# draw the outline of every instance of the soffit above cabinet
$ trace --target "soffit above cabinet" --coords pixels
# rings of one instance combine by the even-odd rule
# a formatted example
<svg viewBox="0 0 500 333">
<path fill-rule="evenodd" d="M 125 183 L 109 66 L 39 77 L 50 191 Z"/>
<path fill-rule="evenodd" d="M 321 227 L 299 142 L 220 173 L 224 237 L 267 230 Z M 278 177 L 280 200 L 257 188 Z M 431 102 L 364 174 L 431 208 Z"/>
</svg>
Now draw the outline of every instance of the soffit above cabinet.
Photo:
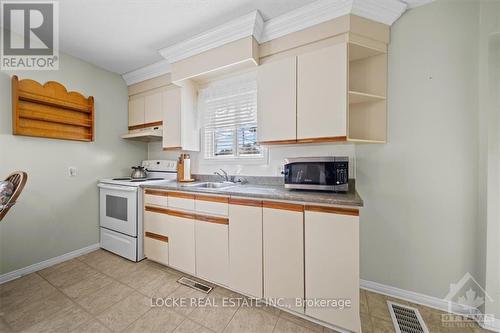
<svg viewBox="0 0 500 333">
<path fill-rule="evenodd" d="M 241 39 L 251 36 L 260 44 L 343 16 L 350 15 L 358 16 L 390 26 L 407 10 L 434 1 L 432 0 L 319 0 L 268 20 L 264 21 L 258 10 L 225 23 L 215 28 L 187 39 L 157 51 L 166 59 L 122 75 L 128 85 L 154 77 L 155 71 L 159 71 L 158 75 L 164 74 L 170 71 L 169 64 L 174 63 Z"/>
</svg>

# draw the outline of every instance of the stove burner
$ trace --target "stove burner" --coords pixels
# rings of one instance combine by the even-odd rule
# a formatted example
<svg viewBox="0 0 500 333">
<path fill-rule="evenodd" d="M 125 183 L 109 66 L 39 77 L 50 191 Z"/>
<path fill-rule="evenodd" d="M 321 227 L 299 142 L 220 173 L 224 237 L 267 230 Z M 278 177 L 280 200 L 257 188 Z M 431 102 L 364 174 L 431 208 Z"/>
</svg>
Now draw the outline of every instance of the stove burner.
<svg viewBox="0 0 500 333">
<path fill-rule="evenodd" d="M 122 178 L 114 178 L 111 180 L 123 181 L 127 180 L 131 180 L 131 178 L 129 177 L 126 177 Z"/>
</svg>

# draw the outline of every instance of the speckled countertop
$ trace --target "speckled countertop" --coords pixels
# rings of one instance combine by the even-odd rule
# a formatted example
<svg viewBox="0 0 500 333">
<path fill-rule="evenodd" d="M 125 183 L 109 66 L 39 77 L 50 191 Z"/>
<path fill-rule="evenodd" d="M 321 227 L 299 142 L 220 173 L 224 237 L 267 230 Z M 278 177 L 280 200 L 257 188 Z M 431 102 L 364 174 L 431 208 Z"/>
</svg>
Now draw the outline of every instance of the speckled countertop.
<svg viewBox="0 0 500 333">
<path fill-rule="evenodd" d="M 350 186 L 349 192 L 345 193 L 337 193 L 317 191 L 293 190 L 285 189 L 283 185 L 244 184 L 233 185 L 223 188 L 201 188 L 191 186 L 201 182 L 187 183 L 181 183 L 174 181 L 167 181 L 153 185 L 142 185 L 143 188 L 159 189 L 181 191 L 195 193 L 224 195 L 238 197 L 245 197 L 274 200 L 296 201 L 310 203 L 349 206 L 363 206 L 363 201 L 354 188 L 354 186 Z"/>
</svg>

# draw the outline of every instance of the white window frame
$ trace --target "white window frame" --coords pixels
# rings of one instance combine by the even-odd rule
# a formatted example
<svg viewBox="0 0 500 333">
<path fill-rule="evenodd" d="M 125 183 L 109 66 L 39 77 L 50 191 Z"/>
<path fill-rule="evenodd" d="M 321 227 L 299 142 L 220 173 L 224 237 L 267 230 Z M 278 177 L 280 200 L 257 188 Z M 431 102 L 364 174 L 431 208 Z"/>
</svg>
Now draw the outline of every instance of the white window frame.
<svg viewBox="0 0 500 333">
<path fill-rule="evenodd" d="M 232 129 L 233 131 L 233 147 L 234 151 L 237 155 L 232 155 L 226 156 L 222 155 L 218 156 L 212 155 L 211 157 L 207 152 L 207 135 L 204 120 L 205 115 L 203 114 L 204 110 L 199 93 L 198 106 L 201 126 L 200 130 L 201 138 L 201 157 L 200 161 L 204 164 L 220 164 L 221 162 L 225 164 L 243 164 L 264 165 L 268 165 L 268 148 L 261 146 L 261 154 L 257 155 L 250 155 L 246 156 L 242 155 L 238 155 L 239 146 L 237 142 L 238 138 L 238 127 Z M 211 84 L 236 84 L 244 80 L 256 80 L 256 72 L 251 72 L 245 74 L 223 79 L 206 84 L 201 89 L 209 88 Z M 210 134 L 215 137 L 215 130 Z M 211 138 L 214 145 L 215 145 L 215 138 Z M 257 132 L 258 130 L 258 119 L 257 121 Z"/>
</svg>

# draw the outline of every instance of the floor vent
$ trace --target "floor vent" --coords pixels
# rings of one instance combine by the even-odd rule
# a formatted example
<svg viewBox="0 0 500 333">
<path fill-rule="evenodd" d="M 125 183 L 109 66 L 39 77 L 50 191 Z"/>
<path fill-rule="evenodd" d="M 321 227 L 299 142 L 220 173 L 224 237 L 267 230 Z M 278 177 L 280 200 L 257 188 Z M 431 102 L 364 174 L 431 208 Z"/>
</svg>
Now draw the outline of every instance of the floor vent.
<svg viewBox="0 0 500 333">
<path fill-rule="evenodd" d="M 395 327 L 396 333 L 429 333 L 429 332 L 418 310 L 418 309 L 389 301 L 387 301 L 390 313 Z"/>
<path fill-rule="evenodd" d="M 191 288 L 202 292 L 208 294 L 214 288 L 209 286 L 193 280 L 187 277 L 184 276 L 177 280 L 178 284 L 179 283 L 186 286 Z"/>
</svg>

